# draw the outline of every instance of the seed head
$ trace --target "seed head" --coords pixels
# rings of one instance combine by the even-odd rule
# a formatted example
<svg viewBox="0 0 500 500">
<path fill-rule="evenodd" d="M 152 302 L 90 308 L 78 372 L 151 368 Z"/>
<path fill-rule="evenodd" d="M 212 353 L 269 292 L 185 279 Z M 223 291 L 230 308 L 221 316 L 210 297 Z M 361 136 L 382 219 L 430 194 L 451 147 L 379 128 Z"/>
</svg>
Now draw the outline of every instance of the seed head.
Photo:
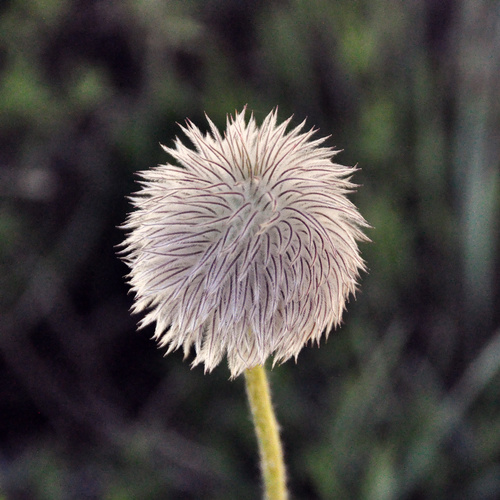
<svg viewBox="0 0 500 500">
<path fill-rule="evenodd" d="M 196 149 L 187 148 L 177 137 L 173 148 L 162 146 L 178 163 L 162 165 L 140 173 L 142 189 L 130 198 L 135 208 L 123 226 L 128 233 L 123 245 L 122 258 L 130 268 L 128 280 L 135 295 L 134 313 L 147 311 L 139 326 L 156 323 L 154 337 L 161 347 L 168 346 L 168 353 L 182 347 L 186 357 L 194 346 L 195 355 L 193 366 L 203 362 L 209 372 L 227 355 L 231 376 L 235 377 L 244 370 L 263 363 L 273 354 L 275 364 L 297 356 L 307 341 L 319 341 L 324 331 L 327 337 L 331 329 L 339 325 L 348 296 L 356 290 L 360 270 L 365 269 L 356 242 L 367 239 L 360 229 L 368 224 L 346 196 L 357 186 L 349 181 L 355 169 L 331 162 L 337 151 L 321 145 L 326 138 L 311 140 L 315 129 L 303 133 L 304 122 L 287 133 L 291 118 L 277 126 L 277 110 L 272 110 L 259 128 L 253 116 L 246 122 L 245 110 L 227 118 L 227 127 L 223 136 L 207 116 L 211 133 L 204 134 L 189 120 L 182 129 Z"/>
</svg>

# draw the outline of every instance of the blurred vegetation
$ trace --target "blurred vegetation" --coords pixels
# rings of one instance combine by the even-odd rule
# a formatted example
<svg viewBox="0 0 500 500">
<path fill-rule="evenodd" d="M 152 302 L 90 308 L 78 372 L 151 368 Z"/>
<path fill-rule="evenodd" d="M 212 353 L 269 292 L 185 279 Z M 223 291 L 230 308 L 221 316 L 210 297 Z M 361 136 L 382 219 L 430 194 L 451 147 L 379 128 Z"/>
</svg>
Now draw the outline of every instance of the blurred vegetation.
<svg viewBox="0 0 500 500">
<path fill-rule="evenodd" d="M 179 352 L 164 359 L 150 338 L 152 331 L 137 333 L 127 310 L 132 303 L 122 278 L 127 269 L 115 257 L 113 247 L 124 238 L 117 228 L 129 208 L 125 196 L 134 191 L 134 172 L 168 161 L 158 143 L 170 144 L 186 116 L 204 128 L 206 112 L 222 127 L 226 114 L 247 104 L 261 120 L 277 104 L 281 116 L 318 126 L 342 152 L 340 162 L 362 167 L 355 180 L 363 186 L 353 198 L 373 227 L 371 244 L 362 246 L 369 267 L 356 300 L 351 301 L 344 326 L 319 348 L 305 348 L 297 363 L 274 368 L 271 381 L 285 444 L 292 495 L 298 499 L 496 499 L 500 491 L 500 237 L 500 3 L 486 0 L 352 1 L 111 0 L 10 0 L 0 3 L 0 489 L 1 499 L 256 499 L 260 493 L 256 446 L 241 379 L 230 383 L 224 365 L 209 376 L 183 362 Z"/>
</svg>

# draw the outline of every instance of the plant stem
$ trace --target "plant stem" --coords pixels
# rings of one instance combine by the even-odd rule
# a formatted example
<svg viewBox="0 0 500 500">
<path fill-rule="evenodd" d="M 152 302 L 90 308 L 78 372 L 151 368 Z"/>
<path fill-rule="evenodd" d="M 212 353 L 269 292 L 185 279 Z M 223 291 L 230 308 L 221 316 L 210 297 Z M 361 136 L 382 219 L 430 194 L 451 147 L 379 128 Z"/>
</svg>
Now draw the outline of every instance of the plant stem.
<svg viewBox="0 0 500 500">
<path fill-rule="evenodd" d="M 258 442 L 261 462 L 261 467 L 264 483 L 266 500 L 286 500 L 288 496 L 286 486 L 286 476 L 281 443 L 279 435 L 278 425 L 271 402 L 269 385 L 264 367 L 258 366 L 245 371 L 246 388 L 252 414 Z"/>
</svg>

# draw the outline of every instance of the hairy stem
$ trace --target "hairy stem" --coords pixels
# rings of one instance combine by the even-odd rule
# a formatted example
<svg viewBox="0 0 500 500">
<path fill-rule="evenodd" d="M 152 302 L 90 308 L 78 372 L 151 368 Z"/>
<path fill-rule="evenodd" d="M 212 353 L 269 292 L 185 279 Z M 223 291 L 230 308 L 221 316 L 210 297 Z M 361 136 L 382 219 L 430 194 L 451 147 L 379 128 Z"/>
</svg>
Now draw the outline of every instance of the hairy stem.
<svg viewBox="0 0 500 500">
<path fill-rule="evenodd" d="M 264 483 L 266 500 L 286 500 L 288 496 L 286 486 L 286 476 L 282 449 L 277 422 L 271 402 L 269 385 L 264 367 L 258 366 L 245 371 L 246 388 L 258 440 L 262 472 Z"/>
</svg>

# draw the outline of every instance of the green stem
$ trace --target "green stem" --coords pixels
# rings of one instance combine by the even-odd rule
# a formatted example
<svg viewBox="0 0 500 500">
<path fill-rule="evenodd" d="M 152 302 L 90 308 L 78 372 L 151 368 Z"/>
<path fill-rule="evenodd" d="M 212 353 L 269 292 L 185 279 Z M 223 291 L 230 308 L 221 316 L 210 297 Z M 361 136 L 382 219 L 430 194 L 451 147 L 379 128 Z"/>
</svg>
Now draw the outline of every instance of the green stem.
<svg viewBox="0 0 500 500">
<path fill-rule="evenodd" d="M 264 367 L 258 366 L 245 371 L 246 388 L 258 440 L 262 472 L 265 490 L 265 499 L 270 500 L 286 500 L 288 496 L 286 488 L 286 476 L 282 450 L 277 421 L 274 412 L 271 401 L 269 385 Z"/>
</svg>

